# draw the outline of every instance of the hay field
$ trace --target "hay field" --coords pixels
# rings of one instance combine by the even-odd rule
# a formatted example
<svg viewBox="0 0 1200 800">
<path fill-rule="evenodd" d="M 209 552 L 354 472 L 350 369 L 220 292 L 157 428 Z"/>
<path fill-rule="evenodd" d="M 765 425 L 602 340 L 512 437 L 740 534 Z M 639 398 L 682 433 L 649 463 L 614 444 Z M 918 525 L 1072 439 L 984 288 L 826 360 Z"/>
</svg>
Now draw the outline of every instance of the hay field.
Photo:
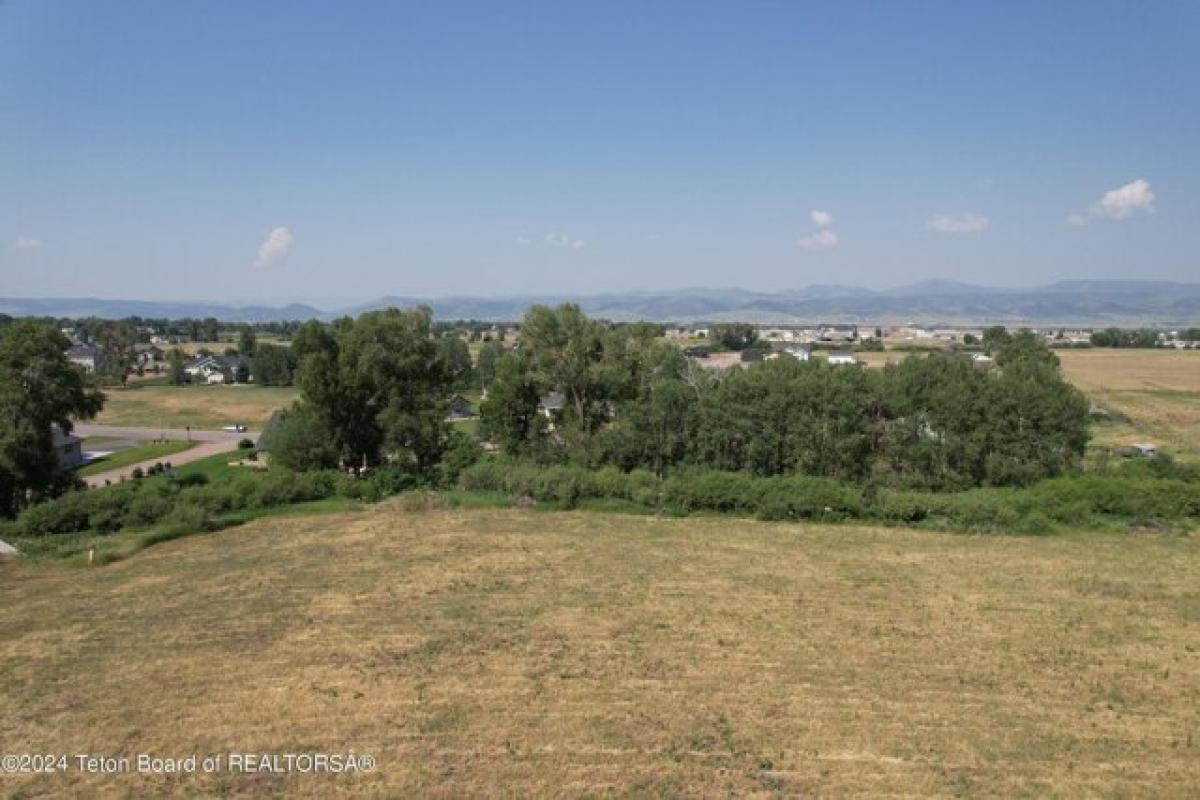
<svg viewBox="0 0 1200 800">
<path fill-rule="evenodd" d="M 289 387 L 267 387 L 251 385 L 205 385 L 183 386 L 155 385 L 135 385 L 125 388 L 105 389 L 107 399 L 103 410 L 94 422 L 98 424 L 134 427 L 194 428 L 213 429 L 233 423 L 243 423 L 254 429 L 260 428 L 274 410 L 287 407 L 299 397 L 299 390 Z"/>
<path fill-rule="evenodd" d="M 405 511 L 395 502 L 352 513 L 261 520 L 238 529 L 161 544 L 128 560 L 92 570 L 36 562 L 0 566 L 0 671 L 6 682 L 0 705 L 5 750 L 104 754 L 346 751 L 374 755 L 379 767 L 369 775 L 0 775 L 0 792 L 12 795 L 374 797 L 983 795 L 1188 797 L 1200 783 L 1200 539 L 1179 535 L 1004 537 L 889 530 L 512 510 Z"/>
<path fill-rule="evenodd" d="M 1200 351 L 1095 348 L 1084 350 L 1058 350 L 1065 376 L 1103 407 L 1118 412 L 1128 418 L 1128 422 L 1099 425 L 1095 428 L 1096 439 L 1100 444 L 1119 445 L 1139 441 L 1150 441 L 1177 455 L 1200 457 Z"/>
</svg>

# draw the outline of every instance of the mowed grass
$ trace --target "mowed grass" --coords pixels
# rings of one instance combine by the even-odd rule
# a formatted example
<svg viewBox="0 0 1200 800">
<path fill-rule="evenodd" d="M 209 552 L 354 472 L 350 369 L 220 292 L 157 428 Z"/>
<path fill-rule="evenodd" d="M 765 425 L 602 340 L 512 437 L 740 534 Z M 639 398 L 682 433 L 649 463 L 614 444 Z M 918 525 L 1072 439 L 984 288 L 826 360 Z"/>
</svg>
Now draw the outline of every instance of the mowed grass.
<svg viewBox="0 0 1200 800">
<path fill-rule="evenodd" d="M 1189 796 L 1200 783 L 1200 540 L 1185 535 L 972 536 L 909 531 L 499 509 L 410 511 L 398 500 L 357 512 L 259 520 L 237 529 L 160 544 L 125 561 L 92 570 L 18 561 L 0 568 L 1 717 L 6 751 L 161 755 L 347 751 L 372 754 L 379 768 L 370 775 L 0 776 L 2 791 L 15 795 L 138 796 L 153 794 L 314 797 L 434 797 L 812 795 Z"/>
<path fill-rule="evenodd" d="M 194 446 L 196 442 L 180 441 L 167 441 L 163 442 L 149 442 L 115 452 L 92 461 L 76 470 L 75 474 L 80 477 L 86 477 L 151 459 L 161 459 L 187 450 Z"/>
<path fill-rule="evenodd" d="M 182 428 L 188 426 L 204 429 L 215 429 L 237 422 L 254 429 L 260 428 L 275 410 L 287 407 L 299 397 L 299 391 L 291 387 L 267 387 L 251 385 L 204 385 L 182 386 L 139 385 L 126 388 L 107 389 L 104 409 L 94 422 L 98 424 L 138 427 Z"/>
</svg>

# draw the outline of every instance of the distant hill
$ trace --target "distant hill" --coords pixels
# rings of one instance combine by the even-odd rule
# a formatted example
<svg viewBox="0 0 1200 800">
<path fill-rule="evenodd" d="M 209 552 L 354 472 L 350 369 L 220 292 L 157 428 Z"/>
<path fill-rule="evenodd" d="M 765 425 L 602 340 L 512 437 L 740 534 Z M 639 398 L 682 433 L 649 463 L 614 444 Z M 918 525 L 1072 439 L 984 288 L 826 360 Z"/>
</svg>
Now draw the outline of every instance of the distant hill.
<svg viewBox="0 0 1200 800">
<path fill-rule="evenodd" d="M 1200 324 L 1200 284 L 1145 281 L 1069 280 L 1038 287 L 1012 289 L 970 285 L 941 278 L 878 291 L 854 286 L 816 285 L 800 289 L 767 293 L 736 289 L 688 288 L 661 292 L 645 291 L 577 296 L 562 294 L 534 294 L 505 297 L 455 296 L 432 298 L 389 296 L 351 307 L 322 310 L 307 305 L 234 307 L 215 304 L 83 299 L 0 299 L 0 313 L 12 315 L 127 317 L 213 317 L 227 321 L 328 319 L 378 308 L 429 305 L 440 319 L 515 320 L 531 305 L 575 302 L 591 315 L 618 321 L 639 320 L 686 322 L 746 321 L 760 323 L 852 322 L 857 323 L 995 323 L 1041 325 L 1071 325 L 1168 326 Z"/>
<path fill-rule="evenodd" d="M 230 322 L 258 322 L 292 320 L 304 320 L 324 317 L 326 312 L 308 305 L 293 304 L 280 307 L 256 306 L 239 307 L 210 303 L 115 300 L 88 298 L 17 299 L 0 297 L 0 313 L 12 316 L 93 317 L 116 319 L 134 316 L 153 318 L 202 318 L 211 317 Z"/>
</svg>

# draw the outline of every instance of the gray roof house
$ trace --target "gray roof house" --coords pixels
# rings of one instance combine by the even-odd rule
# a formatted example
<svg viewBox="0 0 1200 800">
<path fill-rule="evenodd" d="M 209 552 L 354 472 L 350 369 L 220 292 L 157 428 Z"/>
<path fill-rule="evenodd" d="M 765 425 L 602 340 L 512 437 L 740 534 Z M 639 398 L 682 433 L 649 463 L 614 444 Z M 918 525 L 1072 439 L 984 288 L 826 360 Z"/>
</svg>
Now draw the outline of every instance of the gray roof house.
<svg viewBox="0 0 1200 800">
<path fill-rule="evenodd" d="M 89 344 L 74 344 L 66 352 L 68 359 L 73 363 L 81 367 L 87 372 L 95 372 L 102 359 L 100 351 L 95 345 Z"/>
</svg>

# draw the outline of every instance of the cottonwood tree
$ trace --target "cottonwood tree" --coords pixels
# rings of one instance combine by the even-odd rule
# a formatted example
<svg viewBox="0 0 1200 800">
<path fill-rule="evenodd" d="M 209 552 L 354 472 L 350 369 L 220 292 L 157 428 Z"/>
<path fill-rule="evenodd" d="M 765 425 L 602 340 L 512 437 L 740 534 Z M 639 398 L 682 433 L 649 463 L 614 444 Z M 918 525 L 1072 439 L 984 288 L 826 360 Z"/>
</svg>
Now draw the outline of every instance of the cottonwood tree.
<svg viewBox="0 0 1200 800">
<path fill-rule="evenodd" d="M 89 387 L 81 370 L 64 356 L 70 341 L 50 324 L 31 321 L 18 321 L 0 330 L 0 516 L 11 517 L 27 503 L 53 494 L 64 487 L 67 482 L 53 444 L 53 427 L 58 426 L 65 433 L 72 431 L 74 419 L 90 419 L 100 411 L 104 399 L 103 394 Z"/>
<path fill-rule="evenodd" d="M 427 307 L 406 311 L 389 309 L 362 314 L 358 319 L 342 318 L 327 328 L 313 321 L 299 328 L 292 342 L 299 362 L 295 380 L 329 432 L 342 463 L 351 466 L 372 466 L 384 461 L 424 473 L 436 464 L 448 436 L 444 419 L 450 380 L 432 332 L 432 314 Z"/>
</svg>

